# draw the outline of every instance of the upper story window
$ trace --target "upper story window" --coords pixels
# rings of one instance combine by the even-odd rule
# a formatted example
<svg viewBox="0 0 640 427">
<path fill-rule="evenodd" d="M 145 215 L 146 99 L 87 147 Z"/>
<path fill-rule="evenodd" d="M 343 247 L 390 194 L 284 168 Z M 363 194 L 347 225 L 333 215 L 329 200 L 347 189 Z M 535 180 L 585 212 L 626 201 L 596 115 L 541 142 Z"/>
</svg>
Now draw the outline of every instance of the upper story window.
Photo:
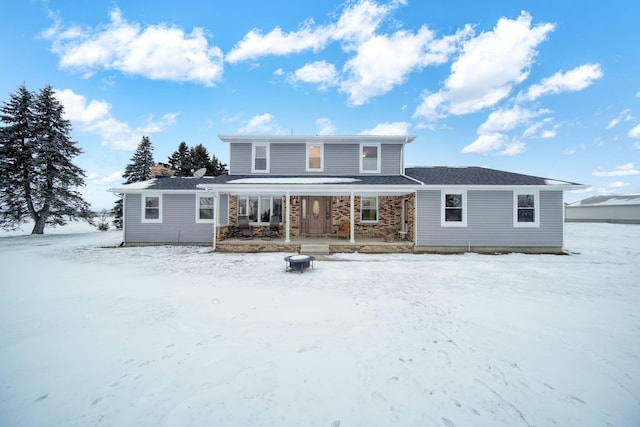
<svg viewBox="0 0 640 427">
<path fill-rule="evenodd" d="M 252 172 L 269 172 L 269 143 L 254 143 L 252 146 Z"/>
<path fill-rule="evenodd" d="M 514 227 L 539 227 L 539 191 L 518 191 L 514 193 Z"/>
<path fill-rule="evenodd" d="M 467 196 L 466 191 L 442 191 L 441 207 L 442 205 L 441 222 L 441 226 L 453 226 L 466 227 L 467 221 Z"/>
<path fill-rule="evenodd" d="M 142 213 L 141 222 L 146 223 L 162 223 L 162 194 L 156 195 L 142 195 L 142 207 L 141 211 Z"/>
<path fill-rule="evenodd" d="M 198 194 L 196 197 L 196 223 L 212 223 L 214 220 L 214 198 L 210 195 L 202 195 Z"/>
<path fill-rule="evenodd" d="M 360 144 L 360 171 L 361 173 L 365 172 L 378 173 L 380 172 L 380 153 L 381 149 L 380 144 Z"/>
<path fill-rule="evenodd" d="M 317 144 L 307 143 L 307 164 L 306 171 L 323 171 L 323 160 L 324 148 L 323 144 Z"/>
</svg>

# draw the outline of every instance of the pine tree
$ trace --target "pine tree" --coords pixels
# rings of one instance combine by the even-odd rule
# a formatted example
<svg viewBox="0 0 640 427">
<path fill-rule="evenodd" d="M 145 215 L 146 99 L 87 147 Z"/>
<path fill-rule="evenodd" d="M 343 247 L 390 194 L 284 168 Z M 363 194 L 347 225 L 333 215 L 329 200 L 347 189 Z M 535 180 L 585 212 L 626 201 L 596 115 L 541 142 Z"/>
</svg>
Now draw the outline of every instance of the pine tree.
<svg viewBox="0 0 640 427">
<path fill-rule="evenodd" d="M 123 174 L 123 178 L 125 178 L 125 184 L 143 181 L 151 179 L 151 169 L 155 164 L 153 157 L 153 147 L 148 136 L 143 136 L 131 160 L 131 163 L 127 165 Z"/>
<path fill-rule="evenodd" d="M 179 144 L 178 150 L 173 153 L 168 159 L 168 163 L 170 167 L 174 170 L 176 176 L 192 176 L 192 169 L 191 153 L 189 147 L 184 141 Z"/>
<path fill-rule="evenodd" d="M 201 144 L 199 144 L 191 149 L 190 152 L 193 172 L 203 168 L 206 169 L 205 176 L 212 176 L 213 172 L 211 169 L 211 164 L 209 154 L 207 149 Z"/>
<path fill-rule="evenodd" d="M 211 160 L 211 168 L 212 172 L 211 176 L 215 176 L 224 175 L 228 174 L 228 171 L 226 167 L 227 165 L 220 162 L 218 158 L 213 153 Z"/>
<path fill-rule="evenodd" d="M 143 137 L 129 163 L 126 167 L 122 177 L 126 180 L 124 184 L 130 184 L 136 182 L 145 181 L 151 179 L 151 169 L 155 164 L 153 157 L 153 147 L 147 135 Z M 117 228 L 122 229 L 123 203 L 122 199 L 118 199 L 112 209 L 114 217 L 113 225 Z"/>
<path fill-rule="evenodd" d="M 89 204 L 84 200 L 78 189 L 84 185 L 85 172 L 71 161 L 82 152 L 70 138 L 71 128 L 70 122 L 63 118 L 64 108 L 56 98 L 52 87 L 48 85 L 36 95 L 30 94 L 23 84 L 2 108 L 2 122 L 6 123 L 0 134 L 0 158 L 2 162 L 2 175 L 0 193 L 0 212 L 2 228 L 16 228 L 29 217 L 35 222 L 32 234 L 43 234 L 46 225 L 64 225 L 73 220 L 82 219 L 92 223 L 92 216 Z"/>
</svg>

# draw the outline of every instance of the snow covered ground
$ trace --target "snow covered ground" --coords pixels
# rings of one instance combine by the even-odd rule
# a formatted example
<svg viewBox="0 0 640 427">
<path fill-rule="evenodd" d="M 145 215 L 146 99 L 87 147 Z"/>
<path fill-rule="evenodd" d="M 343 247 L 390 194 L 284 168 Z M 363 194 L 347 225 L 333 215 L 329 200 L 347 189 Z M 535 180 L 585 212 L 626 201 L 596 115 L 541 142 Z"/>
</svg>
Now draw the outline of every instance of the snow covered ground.
<svg viewBox="0 0 640 427">
<path fill-rule="evenodd" d="M 121 233 L 61 229 L 45 236 L 3 236 L 0 240 L 0 426 L 442 426 L 639 426 L 640 418 L 640 225 L 566 224 L 565 245 L 572 256 L 522 255 L 343 255 L 316 262 L 315 269 L 303 274 L 284 273 L 284 254 L 213 254 L 201 247 L 100 248 L 120 243 Z"/>
</svg>

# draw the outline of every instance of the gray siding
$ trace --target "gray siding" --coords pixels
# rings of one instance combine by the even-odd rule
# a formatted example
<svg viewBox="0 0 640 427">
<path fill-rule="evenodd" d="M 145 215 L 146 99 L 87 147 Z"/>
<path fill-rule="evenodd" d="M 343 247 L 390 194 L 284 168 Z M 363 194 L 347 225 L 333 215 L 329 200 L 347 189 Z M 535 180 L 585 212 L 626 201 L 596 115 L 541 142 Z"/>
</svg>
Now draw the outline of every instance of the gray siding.
<svg viewBox="0 0 640 427">
<path fill-rule="evenodd" d="M 125 243 L 205 243 L 212 242 L 213 223 L 195 223 L 195 194 L 163 194 L 162 205 L 162 213 L 163 219 L 162 223 L 141 223 L 141 194 L 127 194 L 125 200 Z M 221 208 L 222 213 L 227 210 Z"/>
<path fill-rule="evenodd" d="M 322 172 L 306 172 L 306 140 L 299 143 L 270 143 L 270 162 L 269 175 L 359 175 L 359 144 L 324 144 L 324 167 Z M 235 175 L 251 175 L 252 148 L 250 143 L 230 143 L 230 174 Z M 402 153 L 403 144 L 381 144 L 381 175 L 397 175 L 401 173 Z"/>
<path fill-rule="evenodd" d="M 497 190 L 467 190 L 467 227 L 441 227 L 441 192 L 437 190 L 417 191 L 416 245 L 421 246 L 444 247 L 521 247 L 563 247 L 563 199 L 561 191 L 540 191 L 540 227 L 526 227 L 513 227 L 513 192 Z"/>
<path fill-rule="evenodd" d="M 251 174 L 252 143 L 232 143 L 230 146 L 230 162 L 229 173 L 235 175 L 240 175 Z"/>
</svg>

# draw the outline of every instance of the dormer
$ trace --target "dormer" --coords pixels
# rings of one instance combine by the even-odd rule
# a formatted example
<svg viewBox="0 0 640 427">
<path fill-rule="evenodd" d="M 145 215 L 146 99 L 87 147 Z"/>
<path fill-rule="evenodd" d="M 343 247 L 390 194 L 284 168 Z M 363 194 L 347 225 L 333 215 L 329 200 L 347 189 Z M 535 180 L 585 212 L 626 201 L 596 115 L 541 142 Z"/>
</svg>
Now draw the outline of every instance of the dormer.
<svg viewBox="0 0 640 427">
<path fill-rule="evenodd" d="M 416 136 L 374 136 L 366 135 L 344 136 L 260 136 L 238 135 L 218 135 L 222 141 L 229 143 L 229 175 L 236 175 L 337 176 L 378 175 L 402 175 L 404 171 L 404 145 L 414 140 Z"/>
</svg>

